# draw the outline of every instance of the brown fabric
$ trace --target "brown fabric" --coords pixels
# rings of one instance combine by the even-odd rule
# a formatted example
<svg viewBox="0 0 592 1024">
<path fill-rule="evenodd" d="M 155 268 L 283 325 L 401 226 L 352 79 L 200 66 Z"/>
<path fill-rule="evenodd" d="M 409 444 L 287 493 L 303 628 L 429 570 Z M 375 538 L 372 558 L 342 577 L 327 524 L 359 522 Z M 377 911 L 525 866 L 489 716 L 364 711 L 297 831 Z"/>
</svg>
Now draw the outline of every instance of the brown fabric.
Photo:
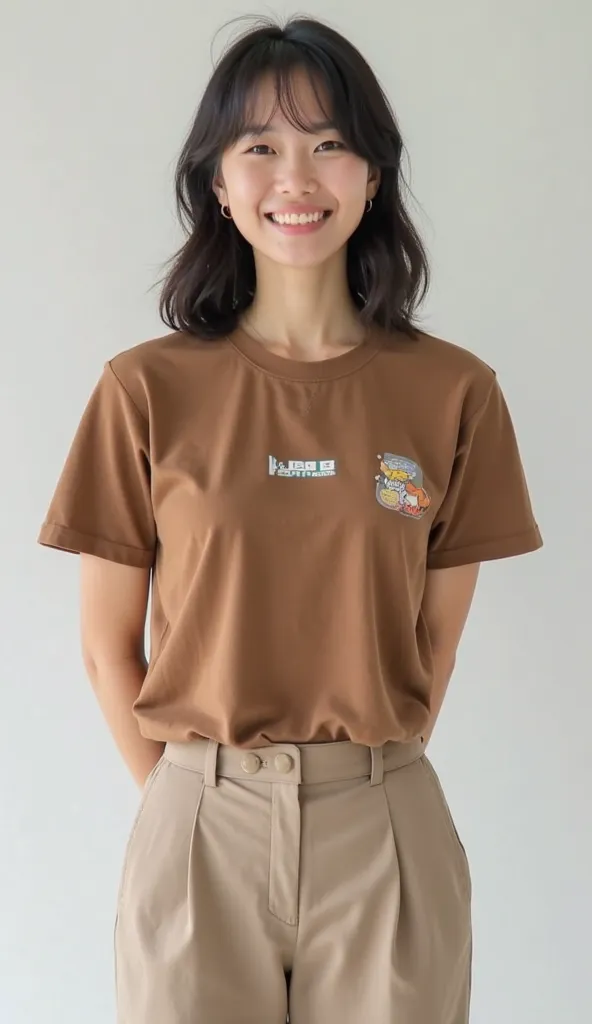
<svg viewBox="0 0 592 1024">
<path fill-rule="evenodd" d="M 346 740 L 372 745 L 419 736 L 429 716 L 432 667 L 429 641 L 420 609 L 427 570 L 510 556 L 538 549 L 543 543 L 533 515 L 511 418 L 494 371 L 473 353 L 427 334 L 417 341 L 375 329 L 363 345 L 321 362 L 297 362 L 275 355 L 240 329 L 224 341 L 204 342 L 180 332 L 140 344 L 108 362 L 85 411 L 39 537 L 40 543 L 153 570 L 150 666 L 135 711 L 145 737 L 181 741 L 202 736 L 242 748 L 284 741 L 299 743 Z"/>
<path fill-rule="evenodd" d="M 468 1024 L 471 989 L 472 887 L 469 864 L 435 771 L 418 740 L 373 750 L 349 743 L 315 744 L 313 749 L 284 743 L 247 752 L 202 741 L 169 744 L 147 783 L 128 843 L 119 894 L 115 936 L 118 1024 L 285 1024 L 287 1010 L 292 1024 Z M 289 997 L 284 975 L 291 972 Z"/>
</svg>

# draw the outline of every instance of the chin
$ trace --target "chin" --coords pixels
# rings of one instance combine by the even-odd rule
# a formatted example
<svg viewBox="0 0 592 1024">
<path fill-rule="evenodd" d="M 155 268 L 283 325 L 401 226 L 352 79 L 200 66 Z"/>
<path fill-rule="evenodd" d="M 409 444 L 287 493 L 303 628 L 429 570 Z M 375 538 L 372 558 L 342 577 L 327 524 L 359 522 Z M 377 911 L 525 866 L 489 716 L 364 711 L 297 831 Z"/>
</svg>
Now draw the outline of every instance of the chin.
<svg viewBox="0 0 592 1024">
<path fill-rule="evenodd" d="M 307 245 L 302 243 L 302 237 L 296 245 L 291 242 L 284 247 L 280 246 L 258 246 L 252 242 L 253 248 L 268 260 L 284 266 L 298 268 L 310 268 L 321 265 L 334 258 L 346 244 L 345 242 L 340 245 L 320 245 L 311 239 Z"/>
</svg>

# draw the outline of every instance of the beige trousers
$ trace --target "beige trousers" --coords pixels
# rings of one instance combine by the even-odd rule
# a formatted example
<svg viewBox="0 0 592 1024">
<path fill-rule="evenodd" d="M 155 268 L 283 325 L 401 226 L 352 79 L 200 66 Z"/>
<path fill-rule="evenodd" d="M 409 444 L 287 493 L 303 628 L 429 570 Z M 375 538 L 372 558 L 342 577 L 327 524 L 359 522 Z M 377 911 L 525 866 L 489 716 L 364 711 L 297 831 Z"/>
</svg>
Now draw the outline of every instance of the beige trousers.
<svg viewBox="0 0 592 1024">
<path fill-rule="evenodd" d="M 247 751 L 206 741 L 169 744 L 147 781 L 126 851 L 115 930 L 118 1024 L 285 1024 L 288 1011 L 291 1024 L 468 1024 L 471 981 L 471 883 L 468 863 L 439 782 L 419 738 L 410 743 L 389 743 L 378 749 L 346 742 L 300 745 L 285 743 Z"/>
</svg>

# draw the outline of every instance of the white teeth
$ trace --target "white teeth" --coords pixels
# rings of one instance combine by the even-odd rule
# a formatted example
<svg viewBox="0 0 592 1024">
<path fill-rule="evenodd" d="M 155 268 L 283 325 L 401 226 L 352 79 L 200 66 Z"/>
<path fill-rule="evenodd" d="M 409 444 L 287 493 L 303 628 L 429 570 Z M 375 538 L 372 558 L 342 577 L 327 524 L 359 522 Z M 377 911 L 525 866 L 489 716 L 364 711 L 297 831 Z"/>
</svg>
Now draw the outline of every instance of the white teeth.
<svg viewBox="0 0 592 1024">
<path fill-rule="evenodd" d="M 322 212 L 319 213 L 309 214 L 272 214 L 270 218 L 279 224 L 290 225 L 296 225 L 316 222 L 324 218 L 325 214 Z"/>
</svg>

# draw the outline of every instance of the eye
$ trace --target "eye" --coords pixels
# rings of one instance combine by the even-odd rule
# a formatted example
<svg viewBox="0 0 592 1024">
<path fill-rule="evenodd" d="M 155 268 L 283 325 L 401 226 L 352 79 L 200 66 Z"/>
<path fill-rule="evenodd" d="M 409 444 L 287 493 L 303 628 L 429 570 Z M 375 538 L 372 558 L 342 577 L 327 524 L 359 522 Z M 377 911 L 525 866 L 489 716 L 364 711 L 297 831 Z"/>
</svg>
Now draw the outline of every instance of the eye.
<svg viewBox="0 0 592 1024">
<path fill-rule="evenodd" d="M 325 145 L 337 147 L 341 149 L 345 149 L 346 148 L 344 144 L 342 142 L 334 140 L 329 140 L 321 144 L 321 146 L 325 146 Z"/>
<path fill-rule="evenodd" d="M 325 146 L 336 147 L 342 149 L 346 148 L 342 142 L 334 140 L 328 140 L 322 143 L 316 149 L 320 149 Z M 257 150 L 268 150 L 271 148 L 265 144 L 258 144 L 248 149 L 245 153 L 251 153 L 255 155 L 267 155 L 256 153 Z"/>
</svg>

